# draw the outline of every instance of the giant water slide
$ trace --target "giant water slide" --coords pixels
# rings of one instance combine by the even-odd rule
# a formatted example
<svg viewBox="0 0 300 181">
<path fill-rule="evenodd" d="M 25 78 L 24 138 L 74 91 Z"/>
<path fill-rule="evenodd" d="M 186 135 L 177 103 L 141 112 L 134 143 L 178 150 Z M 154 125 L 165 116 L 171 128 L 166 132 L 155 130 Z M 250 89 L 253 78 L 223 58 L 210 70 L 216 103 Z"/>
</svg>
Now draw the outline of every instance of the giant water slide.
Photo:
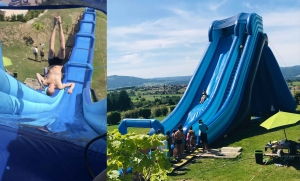
<svg viewBox="0 0 300 181">
<path fill-rule="evenodd" d="M 250 115 L 259 115 L 270 112 L 271 104 L 277 110 L 281 110 L 291 112 L 295 111 L 296 105 L 294 100 L 286 84 L 274 55 L 268 46 L 268 41 L 267 36 L 263 32 L 262 18 L 256 14 L 241 13 L 237 15 L 223 20 L 214 21 L 208 31 L 209 43 L 208 47 L 193 76 L 183 96 L 178 104 L 171 114 L 164 119 L 161 123 L 156 120 L 134 119 L 124 119 L 119 126 L 119 131 L 123 134 L 127 132 L 126 127 L 152 127 L 151 134 L 157 129 L 161 129 L 165 132 L 174 129 L 181 123 L 184 127 L 185 134 L 191 125 L 197 133 L 198 131 L 198 120 L 201 119 L 209 126 L 208 137 L 210 144 L 240 125 L 250 120 Z M 208 97 L 203 104 L 199 104 L 203 90 L 206 90 Z M 243 49 L 239 48 L 242 44 Z"/>
<path fill-rule="evenodd" d="M 38 90 L 35 90 L 25 85 L 6 73 L 2 64 L 0 71 L 0 78 L 1 82 L 0 91 L 0 133 L 1 137 L 0 172 L 0 180 L 24 180 L 24 175 L 29 175 L 28 180 L 35 178 L 37 180 L 87 180 L 91 179 L 84 162 L 83 151 L 87 143 L 92 139 L 106 132 L 106 98 L 96 102 L 92 101 L 90 86 L 93 69 L 92 65 L 94 54 L 94 37 L 96 14 L 95 10 L 90 8 L 86 8 L 80 25 L 80 29 L 74 38 L 74 46 L 69 61 L 64 65 L 63 72 L 64 74 L 63 83 L 74 82 L 75 84 L 72 94 L 68 94 L 67 90 L 57 90 L 52 97 L 48 96 Z M 92 171 L 99 173 L 106 168 L 106 140 L 101 139 L 89 147 L 88 157 Z M 2 62 L 2 47 L 0 47 L 1 64 Z"/>
</svg>

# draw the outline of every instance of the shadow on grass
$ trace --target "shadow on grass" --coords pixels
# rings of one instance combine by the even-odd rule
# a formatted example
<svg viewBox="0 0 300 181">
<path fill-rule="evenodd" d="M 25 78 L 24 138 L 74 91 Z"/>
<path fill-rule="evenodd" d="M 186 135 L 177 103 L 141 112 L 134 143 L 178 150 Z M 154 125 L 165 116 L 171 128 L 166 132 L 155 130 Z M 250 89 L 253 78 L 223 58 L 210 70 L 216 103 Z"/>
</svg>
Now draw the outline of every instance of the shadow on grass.
<svg viewBox="0 0 300 181">
<path fill-rule="evenodd" d="M 35 62 L 42 62 L 40 61 L 36 61 L 35 59 L 28 57 L 28 60 L 31 60 Z"/>
<path fill-rule="evenodd" d="M 167 175 L 171 176 L 180 176 L 185 175 L 189 170 L 190 172 L 190 169 L 184 166 L 185 167 L 182 167 L 173 171 L 173 172 Z"/>
<path fill-rule="evenodd" d="M 296 170 L 300 170 L 300 158 L 296 159 L 295 159 L 289 162 L 288 166 L 294 167 Z"/>
</svg>

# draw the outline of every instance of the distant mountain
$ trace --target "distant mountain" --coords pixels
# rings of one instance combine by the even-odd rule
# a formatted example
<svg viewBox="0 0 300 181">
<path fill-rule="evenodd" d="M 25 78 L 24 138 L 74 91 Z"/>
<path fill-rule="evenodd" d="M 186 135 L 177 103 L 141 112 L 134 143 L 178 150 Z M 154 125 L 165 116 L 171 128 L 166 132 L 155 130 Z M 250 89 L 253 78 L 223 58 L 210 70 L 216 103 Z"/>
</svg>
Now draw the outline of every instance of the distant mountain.
<svg viewBox="0 0 300 181">
<path fill-rule="evenodd" d="M 129 76 L 122 76 L 114 75 L 112 76 L 108 76 L 107 79 L 107 87 L 109 90 L 119 88 L 126 87 L 139 86 L 143 86 L 164 85 L 175 85 L 188 84 L 192 76 L 181 76 L 169 77 L 155 78 L 147 79 Z M 285 79 L 288 80 L 300 80 L 300 66 L 293 66 L 291 67 L 281 67 L 281 70 Z"/>
<path fill-rule="evenodd" d="M 144 86 L 163 85 L 175 85 L 188 84 L 191 78 L 191 76 L 183 76 L 171 77 L 159 78 L 155 78 L 147 79 L 129 76 L 122 76 L 114 75 L 112 76 L 108 76 L 107 79 L 107 87 L 109 90 L 119 88 L 125 87 L 140 86 Z"/>
<path fill-rule="evenodd" d="M 296 66 L 288 67 L 281 67 L 281 70 L 285 79 L 288 80 L 288 79 L 293 80 L 297 79 L 298 81 L 300 78 L 300 65 Z"/>
</svg>

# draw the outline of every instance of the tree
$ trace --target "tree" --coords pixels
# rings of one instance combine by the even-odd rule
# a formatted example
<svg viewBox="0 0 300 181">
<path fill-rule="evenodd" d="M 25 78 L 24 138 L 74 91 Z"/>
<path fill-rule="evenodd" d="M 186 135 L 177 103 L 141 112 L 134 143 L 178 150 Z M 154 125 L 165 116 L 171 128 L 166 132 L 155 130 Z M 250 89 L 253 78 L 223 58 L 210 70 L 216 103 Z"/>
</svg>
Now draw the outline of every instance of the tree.
<svg viewBox="0 0 300 181">
<path fill-rule="evenodd" d="M 119 93 L 116 91 L 112 92 L 107 95 L 107 107 L 108 111 L 114 111 L 118 110 L 118 105 Z"/>
<path fill-rule="evenodd" d="M 108 123 L 112 125 L 115 125 L 119 123 L 121 119 L 121 114 L 119 112 L 115 111 L 113 111 L 109 116 L 108 114 L 107 120 L 108 118 Z"/>
<path fill-rule="evenodd" d="M 139 116 L 140 116 L 144 118 L 149 118 L 151 115 L 151 109 L 147 108 L 143 108 L 145 109 L 140 109 L 139 112 Z"/>
<path fill-rule="evenodd" d="M 162 113 L 160 108 L 156 108 L 154 111 L 154 116 L 157 117 L 161 116 L 162 114 Z"/>
<path fill-rule="evenodd" d="M 119 105 L 118 108 L 120 111 L 125 111 L 131 109 L 133 103 L 132 102 L 126 90 L 121 90 L 119 94 L 118 104 Z"/>
<path fill-rule="evenodd" d="M 161 107 L 161 112 L 163 116 L 166 116 L 168 113 L 168 108 L 166 106 L 162 106 L 164 107 Z"/>
<path fill-rule="evenodd" d="M 32 24 L 33 28 L 34 28 L 37 35 L 37 43 L 38 41 L 38 34 L 45 28 L 44 25 L 38 22 L 36 22 Z"/>
<path fill-rule="evenodd" d="M 4 14 L 0 13 L 0 21 L 4 21 L 5 19 L 5 18 Z"/>
<path fill-rule="evenodd" d="M 294 98 L 296 102 L 297 105 L 300 105 L 300 92 L 297 92 L 294 96 Z"/>
<path fill-rule="evenodd" d="M 134 133 L 129 133 L 125 135 L 121 135 L 117 130 L 111 131 L 113 132 L 108 132 L 107 141 L 107 154 L 108 158 L 107 167 L 107 172 L 108 180 L 127 180 L 138 179 L 134 176 L 140 175 L 140 180 L 148 180 L 152 181 L 167 180 L 167 173 L 170 173 L 172 171 L 170 162 L 166 154 L 168 150 L 158 150 L 152 151 L 151 155 L 148 153 L 150 149 L 154 147 L 163 146 L 166 137 L 161 134 L 149 136 L 147 135 L 138 135 Z M 132 168 L 132 174 L 128 174 L 119 175 L 118 169 L 119 170 L 123 168 L 124 171 L 128 168 Z"/>
</svg>

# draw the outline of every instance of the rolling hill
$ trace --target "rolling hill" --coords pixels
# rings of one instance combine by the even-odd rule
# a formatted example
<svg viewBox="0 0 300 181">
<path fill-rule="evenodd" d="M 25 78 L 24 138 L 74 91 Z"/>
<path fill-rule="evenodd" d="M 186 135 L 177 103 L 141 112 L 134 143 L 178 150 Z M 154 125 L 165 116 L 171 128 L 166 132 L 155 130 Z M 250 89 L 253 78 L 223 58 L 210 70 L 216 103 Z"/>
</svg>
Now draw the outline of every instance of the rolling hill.
<svg viewBox="0 0 300 181">
<path fill-rule="evenodd" d="M 108 90 L 125 87 L 139 86 L 143 86 L 164 85 L 175 85 L 188 84 L 192 76 L 178 76 L 172 77 L 152 78 L 148 79 L 129 76 L 123 76 L 113 75 L 107 77 L 107 88 Z M 285 67 L 281 67 L 281 70 L 285 79 L 288 80 L 300 80 L 300 64 L 299 66 Z"/>
</svg>

